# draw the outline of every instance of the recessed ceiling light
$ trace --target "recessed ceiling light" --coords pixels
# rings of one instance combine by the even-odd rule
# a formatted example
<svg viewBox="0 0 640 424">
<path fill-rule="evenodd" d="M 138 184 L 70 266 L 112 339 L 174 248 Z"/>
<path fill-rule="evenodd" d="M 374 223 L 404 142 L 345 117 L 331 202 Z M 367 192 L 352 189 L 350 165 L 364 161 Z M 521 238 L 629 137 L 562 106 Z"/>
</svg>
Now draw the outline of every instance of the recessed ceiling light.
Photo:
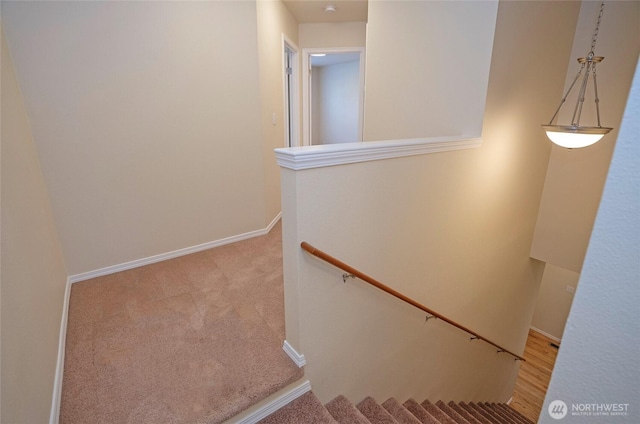
<svg viewBox="0 0 640 424">
<path fill-rule="evenodd" d="M 336 12 L 337 9 L 336 6 L 332 5 L 327 5 L 324 9 L 325 12 L 328 13 L 332 13 Z"/>
</svg>

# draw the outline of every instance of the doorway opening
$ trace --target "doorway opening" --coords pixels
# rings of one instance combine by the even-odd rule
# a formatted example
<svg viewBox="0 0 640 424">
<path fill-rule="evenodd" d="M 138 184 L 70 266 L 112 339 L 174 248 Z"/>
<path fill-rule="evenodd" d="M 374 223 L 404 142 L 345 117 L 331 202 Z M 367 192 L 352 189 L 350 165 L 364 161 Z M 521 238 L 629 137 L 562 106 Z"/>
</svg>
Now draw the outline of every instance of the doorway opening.
<svg viewBox="0 0 640 424">
<path fill-rule="evenodd" d="M 299 146 L 299 94 L 299 71 L 298 48 L 283 35 L 283 46 L 284 92 L 284 105 L 285 147 L 290 147 Z"/>
<path fill-rule="evenodd" d="M 314 145 L 359 142 L 363 141 L 364 101 L 364 48 L 311 48 L 303 50 L 303 68 L 306 74 L 303 80 L 303 145 Z"/>
</svg>

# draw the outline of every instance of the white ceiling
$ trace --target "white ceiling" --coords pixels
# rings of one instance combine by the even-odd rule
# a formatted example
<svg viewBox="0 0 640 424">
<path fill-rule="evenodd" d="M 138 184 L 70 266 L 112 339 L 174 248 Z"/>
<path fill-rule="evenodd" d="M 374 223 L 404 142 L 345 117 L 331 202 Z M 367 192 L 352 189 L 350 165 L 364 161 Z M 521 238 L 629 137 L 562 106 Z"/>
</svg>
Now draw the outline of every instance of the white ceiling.
<svg viewBox="0 0 640 424">
<path fill-rule="evenodd" d="M 340 0 L 336 1 L 332 0 L 282 0 L 283 3 L 295 18 L 299 24 L 306 23 L 322 23 L 345 22 L 367 22 L 368 0 Z M 336 7 L 336 11 L 332 13 L 327 13 L 324 10 L 327 5 L 332 5 Z"/>
<path fill-rule="evenodd" d="M 354 61 L 358 61 L 360 58 L 360 53 L 330 53 L 325 56 L 319 57 L 315 56 L 311 56 L 311 65 L 315 67 L 319 67 L 332 65 L 342 63 Z"/>
</svg>

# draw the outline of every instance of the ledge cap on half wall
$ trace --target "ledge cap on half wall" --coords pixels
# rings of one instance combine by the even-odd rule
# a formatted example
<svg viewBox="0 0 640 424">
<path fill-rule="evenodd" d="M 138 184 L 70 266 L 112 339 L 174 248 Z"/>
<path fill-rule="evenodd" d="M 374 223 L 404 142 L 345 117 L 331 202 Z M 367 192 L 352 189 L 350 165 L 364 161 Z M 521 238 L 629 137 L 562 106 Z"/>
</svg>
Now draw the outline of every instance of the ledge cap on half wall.
<svg viewBox="0 0 640 424">
<path fill-rule="evenodd" d="M 438 137 L 380 141 L 349 143 L 280 148 L 275 149 L 276 158 L 279 166 L 294 170 L 299 170 L 386 159 L 476 148 L 480 147 L 482 143 L 482 138 L 458 137 L 447 136 L 449 137 Z"/>
</svg>

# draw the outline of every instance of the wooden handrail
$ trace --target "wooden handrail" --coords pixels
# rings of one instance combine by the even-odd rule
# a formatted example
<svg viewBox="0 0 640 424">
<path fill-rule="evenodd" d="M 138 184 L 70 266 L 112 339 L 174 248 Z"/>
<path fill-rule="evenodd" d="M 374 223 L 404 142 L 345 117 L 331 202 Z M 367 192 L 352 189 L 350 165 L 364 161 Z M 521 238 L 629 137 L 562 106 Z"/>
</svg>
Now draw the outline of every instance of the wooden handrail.
<svg viewBox="0 0 640 424">
<path fill-rule="evenodd" d="M 473 336 L 472 340 L 476 339 L 481 340 L 497 348 L 499 353 L 502 352 L 510 354 L 518 360 L 526 361 L 524 358 L 508 350 L 486 338 L 480 335 L 474 331 L 442 315 L 423 305 L 401 293 L 389 287 L 369 276 L 326 253 L 314 247 L 308 243 L 303 241 L 301 244 L 301 248 L 311 254 L 335 266 L 360 279 L 397 298 L 443 321 L 464 331 Z"/>
</svg>

